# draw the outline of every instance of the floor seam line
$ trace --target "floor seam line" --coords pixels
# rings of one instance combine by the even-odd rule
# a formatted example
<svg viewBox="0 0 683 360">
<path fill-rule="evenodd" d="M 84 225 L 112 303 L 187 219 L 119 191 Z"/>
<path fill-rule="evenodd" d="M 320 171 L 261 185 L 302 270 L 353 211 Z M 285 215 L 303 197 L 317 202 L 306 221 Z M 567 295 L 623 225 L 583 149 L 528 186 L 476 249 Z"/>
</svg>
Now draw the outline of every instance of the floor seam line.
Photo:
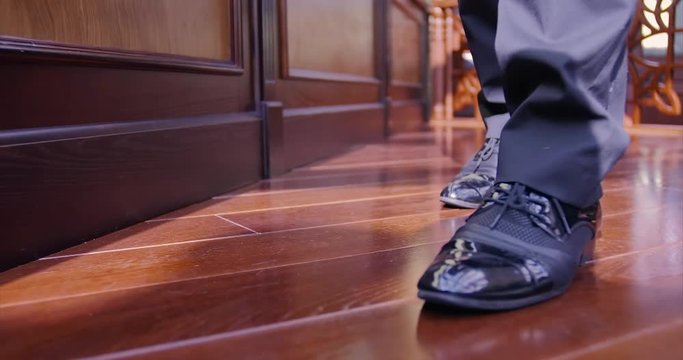
<svg viewBox="0 0 683 360">
<path fill-rule="evenodd" d="M 232 224 L 237 226 L 241 228 L 249 231 L 254 234 L 261 234 L 261 233 L 250 228 L 246 226 L 234 221 L 227 218 L 221 215 L 214 215 L 218 218 Z"/>
<path fill-rule="evenodd" d="M 390 217 L 370 219 L 347 222 L 329 224 L 305 227 L 278 230 L 266 232 L 234 235 L 219 237 L 191 240 L 162 244 L 107 250 L 57 256 L 50 256 L 39 259 L 41 261 L 75 257 L 95 255 L 110 253 L 130 251 L 154 248 L 176 246 L 188 244 L 213 241 L 228 240 L 243 237 L 259 235 L 266 235 L 323 228 L 359 224 L 377 221 L 384 221 L 397 219 L 416 216 L 415 217 L 433 214 L 468 212 L 464 214 L 457 214 L 457 216 L 449 217 L 440 220 L 458 219 L 469 215 L 469 210 L 452 209 L 445 211 L 441 210 L 432 212 L 425 212 L 412 214 L 400 215 Z"/>
</svg>

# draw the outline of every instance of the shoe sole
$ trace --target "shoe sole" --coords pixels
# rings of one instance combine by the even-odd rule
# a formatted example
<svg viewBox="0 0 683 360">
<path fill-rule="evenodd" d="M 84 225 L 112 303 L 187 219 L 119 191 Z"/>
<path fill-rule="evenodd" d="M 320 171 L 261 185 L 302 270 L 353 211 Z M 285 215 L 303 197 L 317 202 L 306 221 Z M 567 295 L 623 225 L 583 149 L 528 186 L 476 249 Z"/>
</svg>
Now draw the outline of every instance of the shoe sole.
<svg viewBox="0 0 683 360">
<path fill-rule="evenodd" d="M 529 306 L 546 301 L 564 294 L 568 290 L 570 286 L 545 293 L 532 296 L 526 298 L 510 300 L 480 300 L 463 297 L 451 294 L 447 294 L 435 291 L 423 290 L 418 290 L 418 297 L 426 301 L 431 303 L 469 309 L 495 311 L 499 311 L 512 310 Z M 582 254 L 579 261 L 579 267 L 585 266 L 593 257 L 592 249 L 596 240 L 592 240 Z"/>
<path fill-rule="evenodd" d="M 440 201 L 444 203 L 446 205 L 450 207 L 466 208 L 475 209 L 480 208 L 478 207 L 482 204 L 480 203 L 473 203 L 456 199 L 445 197 L 440 197 Z"/>
<path fill-rule="evenodd" d="M 500 311 L 511 310 L 525 307 L 549 300 L 563 294 L 569 287 L 521 299 L 507 300 L 481 300 L 462 297 L 451 294 L 446 294 L 434 291 L 422 290 L 418 290 L 418 297 L 430 303 L 444 305 L 459 308 L 494 311 Z"/>
</svg>

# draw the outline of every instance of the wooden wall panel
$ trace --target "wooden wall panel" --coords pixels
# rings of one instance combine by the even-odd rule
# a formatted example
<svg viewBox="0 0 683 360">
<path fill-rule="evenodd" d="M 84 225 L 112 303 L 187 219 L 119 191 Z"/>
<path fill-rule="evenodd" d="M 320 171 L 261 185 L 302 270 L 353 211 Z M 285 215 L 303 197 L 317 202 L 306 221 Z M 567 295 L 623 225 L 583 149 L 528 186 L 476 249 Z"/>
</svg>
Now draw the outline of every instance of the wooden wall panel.
<svg viewBox="0 0 683 360">
<path fill-rule="evenodd" d="M 12 36 L 80 45 L 178 55 L 212 59 L 226 60 L 231 58 L 231 27 L 230 0 L 98 0 L 62 0 L 56 1 L 34 0 L 0 0 L 0 35 Z"/>
<path fill-rule="evenodd" d="M 213 74 L 196 74 L 184 72 L 149 71 L 129 69 L 119 69 L 37 63 L 22 63 L 6 60 L 0 53 L 0 108 L 2 112 L 0 119 L 0 130 L 9 129 L 111 122 L 126 122 L 140 120 L 182 117 L 221 113 L 245 112 L 255 109 L 250 76 L 230 77 Z"/>
<path fill-rule="evenodd" d="M 184 15 L 194 23 L 208 4 L 231 4 L 232 18 L 227 14 L 221 23 L 211 14 L 198 30 L 187 29 L 188 38 L 199 38 L 202 31 L 225 34 L 216 38 L 229 52 L 214 52 L 209 59 L 189 58 L 172 48 L 157 50 L 170 55 L 126 52 L 133 44 L 115 43 L 122 51 L 16 40 L 0 37 L 0 202 L 3 206 L 0 227 L 5 229 L 0 247 L 0 268 L 14 265 L 178 207 L 257 180 L 264 174 L 277 174 L 344 150 L 354 144 L 383 140 L 389 126 L 396 130 L 418 128 L 424 88 L 408 70 L 414 68 L 414 59 L 392 65 L 389 49 L 403 35 L 392 32 L 423 32 L 425 24 L 420 3 L 408 0 L 261 0 L 143 0 L 42 0 L 0 0 L 0 19 L 10 6 L 33 5 L 32 16 L 56 15 L 54 8 L 71 4 L 96 7 L 105 2 L 142 7 L 163 4 L 197 8 Z M 161 12 L 147 24 L 131 25 L 132 31 L 146 31 L 168 13 Z M 424 64 L 425 51 L 417 46 L 418 63 Z M 178 18 L 166 22 L 176 29 Z M 52 33 L 60 21 L 50 21 Z M 389 16 L 399 18 L 390 27 Z M 402 73 L 393 77 L 397 67 Z"/>
<path fill-rule="evenodd" d="M 76 46 L 70 47 L 0 38 L 0 205 L 0 226 L 3 230 L 0 245 L 0 269 L 14 266 L 114 230 L 259 180 L 262 174 L 262 125 L 257 105 L 260 100 L 256 62 L 256 3 L 248 0 L 226 0 L 236 12 L 227 21 L 231 60 L 206 61 L 169 55 L 108 51 Z M 210 2 L 177 0 L 169 3 L 200 9 Z M 27 1 L 26 3 L 57 6 L 74 0 Z M 102 3 L 124 3 L 118 0 L 86 0 L 90 7 Z M 135 6 L 163 3 L 157 0 L 134 0 Z M 188 30 L 190 36 L 201 36 L 201 31 Z M 7 0 L 0 0 L 6 10 Z"/>
<path fill-rule="evenodd" d="M 262 0 L 262 11 L 264 99 L 269 102 L 267 123 L 277 128 L 276 138 L 267 138 L 267 167 L 263 173 L 274 175 L 336 153 L 356 144 L 383 139 L 385 132 L 385 94 L 382 82 L 386 69 L 382 60 L 385 55 L 384 8 L 386 0 L 350 0 L 340 1 L 318 0 Z M 281 154 L 275 154 L 273 149 L 281 149 Z"/>
<path fill-rule="evenodd" d="M 424 90 L 426 86 L 427 63 L 426 58 L 427 27 L 424 5 L 417 1 L 407 0 L 389 0 L 389 25 L 390 71 L 388 88 L 389 106 L 389 132 L 392 133 L 421 130 L 426 126 L 426 99 Z"/>
<path fill-rule="evenodd" d="M 286 46 L 288 69 L 294 75 L 306 75 L 306 71 L 354 75 L 362 78 L 376 78 L 374 30 L 374 2 L 370 0 L 348 0 L 340 1 L 318 0 L 291 0 L 283 2 L 286 7 Z M 319 76 L 323 75 L 314 73 L 310 76 Z"/>
<path fill-rule="evenodd" d="M 422 14 L 411 2 L 392 0 L 389 17 L 390 15 L 391 53 L 391 78 L 393 83 L 406 83 L 420 86 L 421 59 L 424 55 L 422 53 L 421 40 Z"/>
</svg>

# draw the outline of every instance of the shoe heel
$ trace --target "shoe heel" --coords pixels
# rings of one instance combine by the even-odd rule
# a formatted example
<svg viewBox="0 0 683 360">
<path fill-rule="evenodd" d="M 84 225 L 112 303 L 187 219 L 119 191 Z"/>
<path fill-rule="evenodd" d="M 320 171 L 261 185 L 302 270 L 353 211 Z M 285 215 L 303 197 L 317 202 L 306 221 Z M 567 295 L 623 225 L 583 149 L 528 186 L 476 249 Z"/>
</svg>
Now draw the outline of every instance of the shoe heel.
<svg viewBox="0 0 683 360">
<path fill-rule="evenodd" d="M 595 234 L 594 238 L 587 242 L 585 245 L 579 260 L 579 266 L 583 266 L 594 259 L 594 255 L 596 243 L 602 236 L 602 210 L 599 202 L 594 216 L 595 220 L 594 224 L 595 228 Z"/>
<path fill-rule="evenodd" d="M 579 266 L 584 266 L 589 262 L 593 260 L 597 240 L 601 238 L 601 230 L 598 230 L 596 235 L 594 239 L 592 239 L 586 243 L 582 252 L 581 256 L 579 260 Z"/>
</svg>

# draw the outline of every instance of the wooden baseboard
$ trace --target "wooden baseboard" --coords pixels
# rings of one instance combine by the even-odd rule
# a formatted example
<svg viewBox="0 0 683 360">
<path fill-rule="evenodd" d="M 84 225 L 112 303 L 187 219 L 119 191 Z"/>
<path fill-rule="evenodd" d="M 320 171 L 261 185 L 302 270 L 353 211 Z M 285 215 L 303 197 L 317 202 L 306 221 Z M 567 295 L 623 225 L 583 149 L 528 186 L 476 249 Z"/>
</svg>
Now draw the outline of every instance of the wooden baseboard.
<svg viewBox="0 0 683 360">
<path fill-rule="evenodd" d="M 390 101 L 389 118 L 389 130 L 391 134 L 406 132 L 412 132 L 425 129 L 427 125 L 423 120 L 423 109 L 422 102 L 418 100 L 399 100 L 399 101 Z"/>
<path fill-rule="evenodd" d="M 135 223 L 259 180 L 261 176 L 261 122 L 253 113 L 224 116 L 211 116 L 174 120 L 163 120 L 104 125 L 93 125 L 0 132 L 0 192 L 2 240 L 0 244 L 0 270 L 15 266 Z"/>
<path fill-rule="evenodd" d="M 282 148 L 283 154 L 279 159 L 283 162 L 279 169 L 291 169 L 333 155 L 355 144 L 382 141 L 384 137 L 384 107 L 382 103 L 360 104 L 290 109 L 285 110 L 283 114 Z"/>
</svg>

